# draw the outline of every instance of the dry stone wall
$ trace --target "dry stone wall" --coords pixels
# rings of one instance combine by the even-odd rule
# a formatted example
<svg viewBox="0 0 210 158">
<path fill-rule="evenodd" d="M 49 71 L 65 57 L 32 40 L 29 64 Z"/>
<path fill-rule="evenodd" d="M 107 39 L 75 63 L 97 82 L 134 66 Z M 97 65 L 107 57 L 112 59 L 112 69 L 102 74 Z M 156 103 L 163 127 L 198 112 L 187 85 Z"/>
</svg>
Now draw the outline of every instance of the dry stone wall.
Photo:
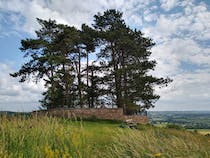
<svg viewBox="0 0 210 158">
<path fill-rule="evenodd" d="M 97 108 L 99 109 L 94 108 L 90 109 L 84 108 L 73 109 L 69 109 L 63 108 L 65 109 L 55 109 L 45 110 L 35 111 L 32 113 L 40 115 L 38 114 L 44 115 L 61 117 L 73 119 L 71 118 L 84 118 L 82 119 L 94 118 L 106 120 L 118 120 L 120 121 L 133 120 L 131 121 L 137 123 L 142 124 L 146 124 L 149 122 L 147 116 L 131 115 L 124 115 L 123 113 L 123 109 L 121 108 L 111 108 L 113 109 L 105 108 Z"/>
</svg>

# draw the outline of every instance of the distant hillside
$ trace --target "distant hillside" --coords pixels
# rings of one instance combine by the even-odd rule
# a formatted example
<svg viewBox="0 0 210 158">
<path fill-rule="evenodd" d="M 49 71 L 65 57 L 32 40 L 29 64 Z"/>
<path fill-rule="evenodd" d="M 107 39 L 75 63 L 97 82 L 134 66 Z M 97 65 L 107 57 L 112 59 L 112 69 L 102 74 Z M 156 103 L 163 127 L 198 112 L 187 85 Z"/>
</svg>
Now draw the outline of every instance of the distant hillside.
<svg viewBox="0 0 210 158">
<path fill-rule="evenodd" d="M 0 114 L 6 114 L 11 115 L 16 113 L 18 112 L 5 111 L 0 111 Z"/>
<path fill-rule="evenodd" d="M 200 129 L 210 129 L 210 111 L 152 111 L 148 112 L 148 115 L 152 124 L 162 124 L 169 123 L 178 124 L 184 126 L 185 128 Z"/>
<path fill-rule="evenodd" d="M 5 111 L 0 111 L 0 115 L 29 115 L 32 113 L 28 112 L 19 112 Z"/>
</svg>

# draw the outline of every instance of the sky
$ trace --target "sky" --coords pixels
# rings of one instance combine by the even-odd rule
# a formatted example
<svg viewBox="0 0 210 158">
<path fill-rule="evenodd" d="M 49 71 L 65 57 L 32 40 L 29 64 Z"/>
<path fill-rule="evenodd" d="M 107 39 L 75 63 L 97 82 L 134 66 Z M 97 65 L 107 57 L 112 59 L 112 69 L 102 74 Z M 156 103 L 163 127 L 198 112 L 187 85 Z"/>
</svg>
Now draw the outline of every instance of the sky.
<svg viewBox="0 0 210 158">
<path fill-rule="evenodd" d="M 152 74 L 158 77 L 169 77 L 174 80 L 168 87 L 160 89 L 157 86 L 156 91 L 161 97 L 152 110 L 165 111 L 193 111 L 195 110 L 210 111 L 210 0 L 114 0 L 36 0 L 0 0 L 0 110 L 19 111 L 28 111 L 35 110 L 39 105 L 38 101 L 42 98 L 41 94 L 44 90 L 44 82 L 42 81 L 36 84 L 32 82 L 19 83 L 18 79 L 10 77 L 9 74 L 18 70 L 25 61 L 23 54 L 19 49 L 21 39 L 31 38 L 35 38 L 35 31 L 40 27 L 36 21 L 36 18 L 47 19 L 54 19 L 59 23 L 67 24 L 79 28 L 82 23 L 92 24 L 94 15 L 107 9 L 117 9 L 123 12 L 123 17 L 127 25 L 133 28 L 137 28 L 143 32 L 145 37 L 151 37 L 156 44 L 152 49 L 151 59 L 155 59 L 158 63 L 155 70 Z"/>
</svg>

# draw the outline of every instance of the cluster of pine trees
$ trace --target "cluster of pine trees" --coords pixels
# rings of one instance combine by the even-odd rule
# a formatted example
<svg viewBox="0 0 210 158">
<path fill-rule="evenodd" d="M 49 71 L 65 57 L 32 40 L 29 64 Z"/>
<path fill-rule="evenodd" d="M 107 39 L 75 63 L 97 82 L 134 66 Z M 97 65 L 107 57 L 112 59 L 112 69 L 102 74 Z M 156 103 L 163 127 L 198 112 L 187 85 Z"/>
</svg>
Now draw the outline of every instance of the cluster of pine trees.
<svg viewBox="0 0 210 158">
<path fill-rule="evenodd" d="M 43 98 L 41 101 L 42 106 L 47 108 L 64 107 L 72 107 L 70 108 L 85 107 L 91 108 L 100 107 L 122 107 L 128 113 L 138 110 L 143 110 L 154 106 L 155 101 L 159 99 L 159 95 L 154 94 L 154 86 L 164 86 L 171 82 L 171 79 L 158 78 L 148 74 L 149 70 L 153 70 L 156 64 L 156 60 L 149 60 L 151 53 L 151 48 L 155 43 L 149 38 L 144 37 L 141 31 L 133 29 L 126 25 L 121 12 L 112 9 L 104 12 L 103 14 L 99 13 L 94 16 L 94 21 L 92 27 L 83 24 L 80 29 L 66 25 L 58 24 L 53 20 L 48 20 L 36 19 L 41 26 L 41 30 L 36 31 L 37 38 L 33 39 L 26 39 L 21 41 L 22 46 L 20 49 L 25 53 L 24 55 L 29 61 L 23 65 L 18 72 L 11 74 L 14 77 L 19 77 L 21 82 L 32 79 L 36 82 L 42 79 L 45 81 L 45 86 L 47 90 L 43 93 Z"/>
</svg>

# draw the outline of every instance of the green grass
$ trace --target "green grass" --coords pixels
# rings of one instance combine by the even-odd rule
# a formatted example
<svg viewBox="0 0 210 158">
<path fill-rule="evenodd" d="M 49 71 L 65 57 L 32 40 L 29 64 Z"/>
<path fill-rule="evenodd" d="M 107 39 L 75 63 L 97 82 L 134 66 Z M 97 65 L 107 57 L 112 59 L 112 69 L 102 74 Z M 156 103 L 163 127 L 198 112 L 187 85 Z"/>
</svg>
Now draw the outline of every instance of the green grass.
<svg viewBox="0 0 210 158">
<path fill-rule="evenodd" d="M 101 158 L 145 158 L 152 158 L 156 157 L 171 158 L 210 158 L 210 138 L 197 133 L 179 129 L 181 130 L 170 128 L 160 128 L 147 125 L 138 126 L 138 130 L 126 128 L 121 128 L 119 123 L 108 121 L 74 121 L 62 119 L 45 117 L 29 117 L 25 118 L 21 116 L 12 117 L 0 116 L 0 157 L 3 158 L 58 158 Z"/>
</svg>

